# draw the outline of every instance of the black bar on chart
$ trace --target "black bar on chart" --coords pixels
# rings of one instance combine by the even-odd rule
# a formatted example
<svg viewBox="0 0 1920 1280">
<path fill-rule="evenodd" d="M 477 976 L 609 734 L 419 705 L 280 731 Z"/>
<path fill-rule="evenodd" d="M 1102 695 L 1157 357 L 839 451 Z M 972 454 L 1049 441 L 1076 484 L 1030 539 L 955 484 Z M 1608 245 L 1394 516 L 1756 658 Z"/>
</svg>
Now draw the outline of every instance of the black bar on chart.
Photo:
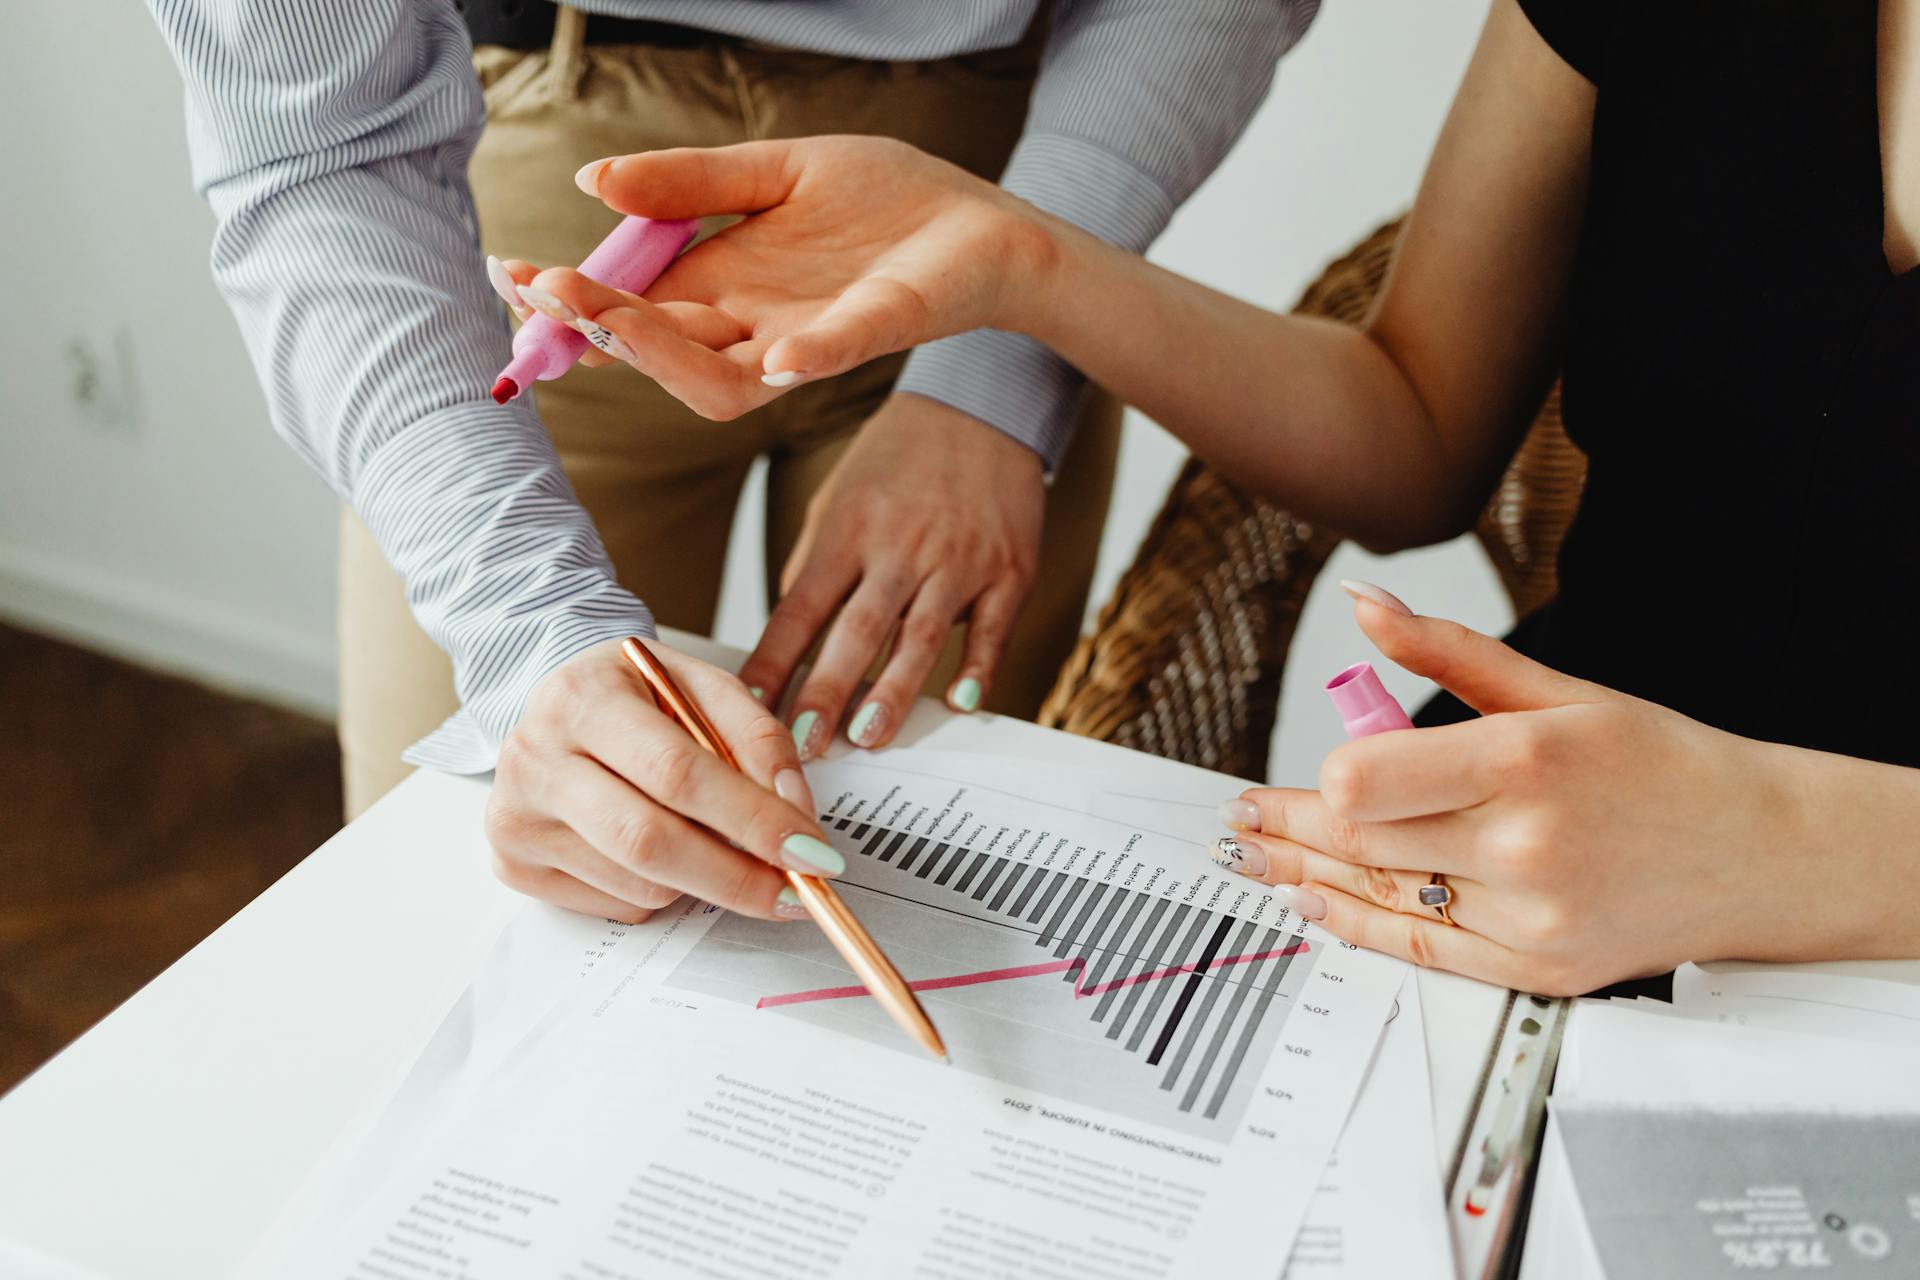
<svg viewBox="0 0 1920 1280">
<path fill-rule="evenodd" d="M 954 886 L 954 892 L 961 894 L 965 894 L 983 866 L 987 863 L 990 855 L 983 852 L 975 855 L 974 859 L 960 879 Z"/>
<path fill-rule="evenodd" d="M 984 901 L 996 881 L 1009 865 L 1010 860 L 1003 856 L 996 859 L 971 895 L 975 901 Z"/>
<path fill-rule="evenodd" d="M 1197 991 L 1231 927 L 1232 918 L 1223 918 L 1218 928 L 1213 932 L 1203 953 L 1182 987 L 1181 992 L 1147 1060 L 1150 1065 L 1158 1065 L 1173 1036 L 1178 1028 Z"/>
<path fill-rule="evenodd" d="M 1166 1090 L 1173 1089 L 1194 1047 L 1210 1028 L 1212 1014 L 1222 993 L 1231 983 L 1226 975 L 1213 972 L 1213 966 L 1219 959 L 1248 953 L 1245 948 L 1256 927 L 1252 921 L 1244 921 L 1221 952 L 1206 960 L 1189 979 L 1189 987 L 1196 992 L 1203 992 L 1170 1063 L 1161 1085 Z M 1177 1020 L 1181 1013 L 1177 1008 L 1173 1017 Z"/>
<path fill-rule="evenodd" d="M 1173 959 L 1180 969 L 1191 976 L 1199 968 L 1199 961 L 1206 957 L 1205 944 L 1198 943 L 1201 937 L 1210 935 L 1214 912 L 1201 908 Z M 1129 1043 L 1129 1048 L 1137 1048 L 1146 1031 L 1155 1023 L 1159 1008 L 1175 985 L 1172 980 L 1150 983 L 1155 989 Z M 1163 1049 L 1165 1040 L 1177 1023 L 1177 1013 L 1171 1013 L 1150 1054 Z M 1157 1056 L 1150 1056 L 1148 1061 L 1157 1065 Z M 1197 944 L 1202 949 L 1196 954 Z"/>
<path fill-rule="evenodd" d="M 910 870 L 915 860 L 930 841 L 930 837 L 921 837 L 910 846 L 897 865 L 898 870 L 905 872 Z"/>
<path fill-rule="evenodd" d="M 1127 989 L 1128 994 L 1108 1029 L 1108 1038 L 1119 1038 L 1130 1024 L 1136 1026 L 1127 1046 L 1130 1050 L 1137 1048 L 1145 1026 L 1151 1019 L 1135 1019 L 1135 1011 L 1149 996 L 1149 988 L 1163 988 L 1165 984 L 1135 981 Z M 1141 968 L 1141 974 L 1162 968 L 1178 952 L 1174 949 L 1187 915 L 1194 910 L 1189 904 L 1180 904 L 1175 909 Z"/>
<path fill-rule="evenodd" d="M 909 833 L 900 831 L 879 856 L 880 862 L 890 862 L 894 856 L 909 837 Z"/>
<path fill-rule="evenodd" d="M 929 856 L 926 862 L 922 863 L 914 873 L 917 877 L 925 879 L 949 849 L 949 844 L 941 843 L 936 846 Z"/>
<path fill-rule="evenodd" d="M 1105 882 L 1095 883 L 1070 927 L 1060 936 L 1054 954 L 1056 958 L 1064 958 L 1068 952 L 1083 935 L 1084 927 L 1109 887 Z M 1043 938 L 1041 945 L 1045 945 L 1047 939 Z"/>
</svg>

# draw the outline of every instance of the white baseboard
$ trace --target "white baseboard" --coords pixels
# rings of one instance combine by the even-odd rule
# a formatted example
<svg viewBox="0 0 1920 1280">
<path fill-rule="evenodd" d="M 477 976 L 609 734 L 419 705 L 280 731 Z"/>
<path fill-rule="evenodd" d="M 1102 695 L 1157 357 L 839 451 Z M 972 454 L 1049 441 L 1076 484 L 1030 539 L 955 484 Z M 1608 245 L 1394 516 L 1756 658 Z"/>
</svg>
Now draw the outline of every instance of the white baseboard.
<svg viewBox="0 0 1920 1280">
<path fill-rule="evenodd" d="M 0 619 L 75 642 L 138 664 L 330 719 L 337 707 L 335 650 L 331 633 L 316 635 L 86 564 L 0 543 Z"/>
</svg>

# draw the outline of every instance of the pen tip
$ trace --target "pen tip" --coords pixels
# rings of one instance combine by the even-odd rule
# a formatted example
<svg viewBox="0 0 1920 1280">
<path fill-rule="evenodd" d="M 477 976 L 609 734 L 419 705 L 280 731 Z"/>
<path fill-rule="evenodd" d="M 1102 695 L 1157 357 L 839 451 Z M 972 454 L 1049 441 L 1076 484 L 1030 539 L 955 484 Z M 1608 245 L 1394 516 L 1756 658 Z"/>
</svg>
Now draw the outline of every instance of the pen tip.
<svg viewBox="0 0 1920 1280">
<path fill-rule="evenodd" d="M 502 377 L 496 381 L 491 390 L 491 397 L 496 404 L 504 404 L 513 399 L 519 394 L 520 388 L 512 378 Z"/>
</svg>

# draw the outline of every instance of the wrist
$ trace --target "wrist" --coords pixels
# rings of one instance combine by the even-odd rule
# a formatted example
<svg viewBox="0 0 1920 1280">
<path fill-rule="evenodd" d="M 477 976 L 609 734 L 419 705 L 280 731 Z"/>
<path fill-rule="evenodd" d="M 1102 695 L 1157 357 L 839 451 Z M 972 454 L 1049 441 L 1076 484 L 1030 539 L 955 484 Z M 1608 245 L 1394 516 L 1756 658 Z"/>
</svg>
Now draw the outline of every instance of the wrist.
<svg viewBox="0 0 1920 1280">
<path fill-rule="evenodd" d="M 1078 270 L 1079 240 L 1087 237 L 1071 224 L 1015 197 L 1006 197 L 1008 268 L 995 311 L 987 327 L 1022 334 L 1045 342 L 1044 334 L 1053 328 L 1053 311 L 1062 290 Z"/>
</svg>

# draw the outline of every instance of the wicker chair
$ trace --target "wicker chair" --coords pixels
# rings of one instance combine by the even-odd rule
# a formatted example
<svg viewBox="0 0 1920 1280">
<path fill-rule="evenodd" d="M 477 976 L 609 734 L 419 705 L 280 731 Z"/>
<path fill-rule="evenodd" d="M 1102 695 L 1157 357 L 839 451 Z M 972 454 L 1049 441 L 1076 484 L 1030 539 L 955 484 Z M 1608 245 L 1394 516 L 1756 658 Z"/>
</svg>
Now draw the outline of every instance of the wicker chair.
<svg viewBox="0 0 1920 1280">
<path fill-rule="evenodd" d="M 1039 723 L 1242 777 L 1264 779 L 1286 653 L 1314 579 L 1342 538 L 1239 490 L 1199 460 L 1189 459 L 1092 633 L 1082 638 L 1042 708 Z M 1556 383 L 1478 523 L 1477 533 L 1512 598 L 1517 617 L 1531 611 L 1555 594 L 1557 553 L 1580 496 L 1587 464 L 1562 430 Z M 1304 294 L 1296 311 L 1358 325 L 1366 317 L 1387 272 L 1399 227 L 1397 222 L 1381 228 L 1329 268 Z"/>
</svg>

